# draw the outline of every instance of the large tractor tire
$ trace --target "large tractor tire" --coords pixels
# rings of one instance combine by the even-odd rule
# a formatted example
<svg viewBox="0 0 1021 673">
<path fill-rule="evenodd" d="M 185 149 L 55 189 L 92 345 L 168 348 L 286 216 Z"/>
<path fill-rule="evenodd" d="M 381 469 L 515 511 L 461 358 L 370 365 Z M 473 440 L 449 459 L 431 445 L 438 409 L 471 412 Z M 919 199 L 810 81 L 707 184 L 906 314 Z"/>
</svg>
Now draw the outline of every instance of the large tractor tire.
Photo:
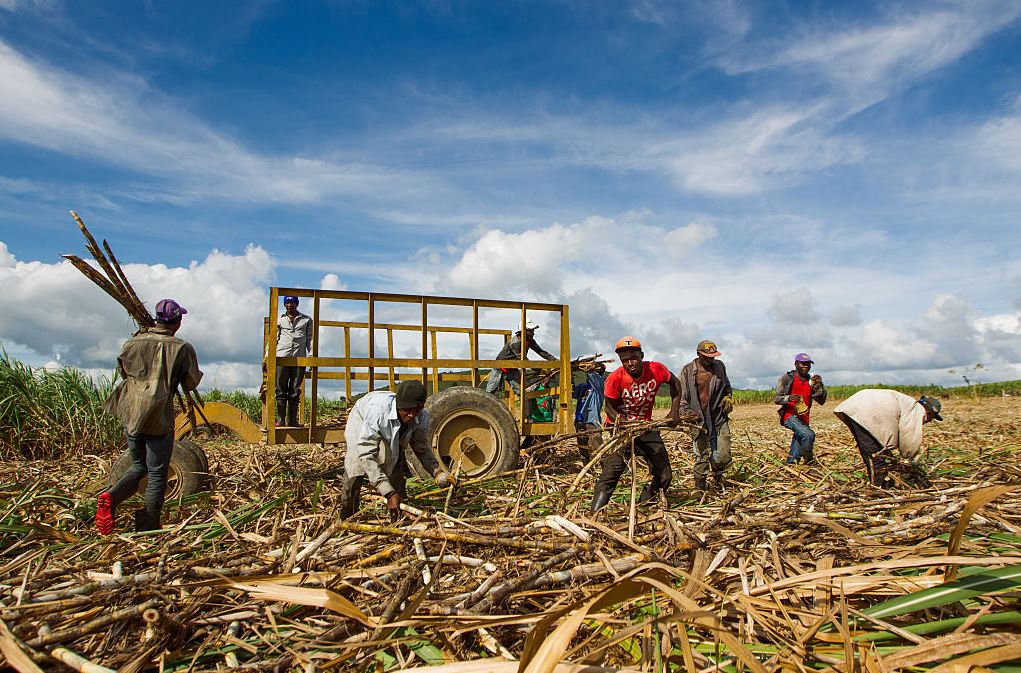
<svg viewBox="0 0 1021 673">
<path fill-rule="evenodd" d="M 442 391 L 428 398 L 425 408 L 429 415 L 432 454 L 451 472 L 459 468 L 461 476 L 476 477 L 505 472 L 517 468 L 520 446 L 520 439 L 514 418 L 501 399 L 480 389 L 466 386 L 457 386 Z M 413 452 L 409 449 L 407 457 L 412 470 L 420 477 L 430 477 Z"/>
<path fill-rule="evenodd" d="M 208 471 L 208 460 L 203 450 L 196 444 L 186 439 L 176 439 L 167 480 L 166 497 L 167 501 L 189 496 L 202 490 Z M 130 450 L 125 450 L 112 466 L 108 481 L 111 486 L 127 473 L 132 465 Z M 137 490 L 138 493 L 144 493 L 147 483 L 147 477 L 142 477 Z"/>
</svg>

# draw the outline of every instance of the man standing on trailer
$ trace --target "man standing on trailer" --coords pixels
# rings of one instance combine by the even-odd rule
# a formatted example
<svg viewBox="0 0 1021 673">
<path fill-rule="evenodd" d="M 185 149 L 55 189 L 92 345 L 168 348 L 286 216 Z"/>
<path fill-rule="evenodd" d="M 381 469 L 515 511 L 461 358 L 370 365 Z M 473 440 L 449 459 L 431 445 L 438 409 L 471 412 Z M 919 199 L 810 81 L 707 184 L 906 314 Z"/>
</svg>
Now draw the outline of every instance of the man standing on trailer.
<svg viewBox="0 0 1021 673">
<path fill-rule="evenodd" d="M 422 465 L 436 480 L 438 485 L 446 486 L 452 479 L 434 457 L 430 447 L 428 414 L 425 410 L 426 391 L 422 383 L 416 380 L 406 380 L 398 385 L 396 393 L 384 390 L 370 392 L 358 400 L 352 408 L 345 427 L 345 479 L 342 492 L 341 517 L 346 518 L 354 515 L 359 506 L 361 486 L 367 481 L 385 498 L 391 518 L 397 519 L 401 514 L 400 505 L 407 498 L 406 479 L 411 474 L 404 452 L 410 447 Z"/>
<path fill-rule="evenodd" d="M 485 391 L 494 395 L 501 390 L 505 381 L 509 384 L 516 394 L 520 395 L 520 374 L 522 370 L 511 368 L 504 369 L 494 368 L 491 372 L 485 384 Z M 541 348 L 534 339 L 534 333 L 540 327 L 536 322 L 528 321 L 525 327 L 525 353 L 530 350 L 546 360 L 551 361 L 556 360 L 556 357 Z M 522 339 L 520 331 L 516 331 L 513 337 L 507 342 L 494 359 L 499 360 L 520 360 L 522 351 Z"/>
<path fill-rule="evenodd" d="M 285 311 L 278 320 L 276 340 L 276 357 L 307 357 L 312 347 L 313 325 L 310 317 L 298 311 L 299 299 L 295 296 L 285 296 L 283 300 Z M 283 426 L 298 427 L 300 423 L 298 417 L 305 367 L 295 365 L 281 366 L 277 365 L 275 373 L 276 381 L 275 403 L 278 427 Z"/>
<path fill-rule="evenodd" d="M 680 382 L 662 363 L 651 361 L 645 362 L 640 340 L 629 335 L 619 340 L 615 348 L 622 366 L 610 374 L 605 383 L 604 390 L 607 422 L 612 424 L 618 421 L 651 421 L 657 393 L 662 384 L 668 384 L 671 391 L 671 410 L 666 419 L 672 424 L 679 423 Z M 641 492 L 637 502 L 644 502 L 654 498 L 661 492 L 666 493 L 672 478 L 672 472 L 667 451 L 659 431 L 652 430 L 636 438 L 633 444 L 635 453 L 647 463 L 652 479 Z M 632 447 L 630 443 L 619 450 L 604 454 L 600 462 L 602 470 L 595 487 L 591 511 L 596 512 L 609 503 L 613 490 L 630 463 Z"/>
<path fill-rule="evenodd" d="M 717 359 L 721 354 L 712 340 L 703 340 L 697 346 L 695 359 L 683 367 L 680 374 L 682 409 L 701 419 L 702 427 L 696 431 L 693 437 L 693 447 L 695 455 L 694 471 L 695 487 L 701 490 L 707 489 L 707 478 L 711 470 L 715 485 L 721 489 L 723 485 L 723 471 L 732 462 L 729 423 L 729 415 L 733 409 L 732 388 L 723 362 Z"/>
<path fill-rule="evenodd" d="M 922 426 L 934 420 L 942 421 L 940 400 L 922 395 L 918 400 L 897 391 L 886 389 L 865 389 L 852 395 L 835 408 L 834 413 L 849 429 L 853 435 L 865 466 L 868 480 L 874 487 L 887 488 L 893 484 L 887 477 L 889 469 L 896 460 L 894 452 L 898 452 L 902 461 L 914 461 L 921 449 Z"/>
<path fill-rule="evenodd" d="M 159 529 L 174 441 L 175 414 L 173 403 L 179 385 L 186 391 L 196 390 L 202 376 L 194 348 L 187 342 L 175 336 L 187 311 L 172 299 L 163 299 L 156 304 L 156 325 L 138 333 L 125 342 L 117 362 L 117 371 L 123 380 L 113 391 L 105 406 L 106 410 L 120 419 L 125 427 L 132 466 L 117 483 L 99 495 L 95 521 L 98 531 L 105 536 L 114 530 L 116 506 L 137 491 L 141 478 L 148 476 L 143 509 L 135 512 L 135 531 Z"/>
<path fill-rule="evenodd" d="M 814 464 L 814 449 L 815 433 L 810 426 L 810 412 L 813 401 L 821 405 L 826 404 L 827 392 L 819 374 L 808 376 L 814 361 L 805 353 L 798 353 L 794 359 L 794 369 L 779 377 L 775 389 L 774 403 L 780 406 L 778 410 L 781 425 L 791 430 L 793 435 L 786 464 L 795 464 L 801 460 L 808 464 Z"/>
</svg>

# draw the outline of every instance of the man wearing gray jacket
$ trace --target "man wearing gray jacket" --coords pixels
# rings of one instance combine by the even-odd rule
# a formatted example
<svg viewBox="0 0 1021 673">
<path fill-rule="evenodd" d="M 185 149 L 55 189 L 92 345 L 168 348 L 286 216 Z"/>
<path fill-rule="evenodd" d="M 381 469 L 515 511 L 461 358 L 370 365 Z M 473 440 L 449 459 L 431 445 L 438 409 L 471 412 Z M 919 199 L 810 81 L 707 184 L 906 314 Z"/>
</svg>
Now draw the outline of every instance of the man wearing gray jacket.
<svg viewBox="0 0 1021 673">
<path fill-rule="evenodd" d="M 723 488 L 723 471 L 732 463 L 729 415 L 733 410 L 732 388 L 724 363 L 717 359 L 720 354 L 714 341 L 704 340 L 697 345 L 695 359 L 683 367 L 679 375 L 682 418 L 695 423 L 701 422 L 701 428 L 694 432 L 692 443 L 695 455 L 694 476 L 696 489 L 703 490 L 707 489 L 707 478 L 711 470 L 715 486 Z"/>
<path fill-rule="evenodd" d="M 891 485 L 886 475 L 895 460 L 894 451 L 898 451 L 902 460 L 913 461 L 921 450 L 922 425 L 933 420 L 942 421 L 941 404 L 937 399 L 922 395 L 918 400 L 897 391 L 886 389 L 865 389 L 854 394 L 835 408 L 834 413 L 847 426 L 853 435 L 864 463 L 869 481 L 874 486 L 885 488 Z"/>
<path fill-rule="evenodd" d="M 342 493 L 341 518 L 351 517 L 358 510 L 361 486 L 368 481 L 386 500 L 391 517 L 395 519 L 400 516 L 400 505 L 406 497 L 406 479 L 411 473 L 404 453 L 409 447 L 427 471 L 432 474 L 440 487 L 449 484 L 451 479 L 433 455 L 430 445 L 428 412 L 425 412 L 426 390 L 420 381 L 409 380 L 399 383 L 396 393 L 383 390 L 370 392 L 356 402 L 349 415 L 345 429 L 345 480 Z"/>
</svg>

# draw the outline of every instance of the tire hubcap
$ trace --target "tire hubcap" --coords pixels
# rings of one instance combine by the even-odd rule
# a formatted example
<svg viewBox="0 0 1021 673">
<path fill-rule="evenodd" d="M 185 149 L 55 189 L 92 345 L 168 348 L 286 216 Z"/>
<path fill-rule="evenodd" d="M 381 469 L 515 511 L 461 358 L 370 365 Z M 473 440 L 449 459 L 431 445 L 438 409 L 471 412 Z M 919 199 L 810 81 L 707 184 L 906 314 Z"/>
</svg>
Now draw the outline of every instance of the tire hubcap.
<svg viewBox="0 0 1021 673">
<path fill-rule="evenodd" d="M 486 414 L 472 410 L 454 412 L 445 419 L 434 435 L 435 448 L 443 464 L 451 471 L 458 470 L 464 475 L 475 476 L 484 473 L 495 464 L 500 454 L 501 446 L 499 435 L 494 429 L 494 423 Z"/>
</svg>

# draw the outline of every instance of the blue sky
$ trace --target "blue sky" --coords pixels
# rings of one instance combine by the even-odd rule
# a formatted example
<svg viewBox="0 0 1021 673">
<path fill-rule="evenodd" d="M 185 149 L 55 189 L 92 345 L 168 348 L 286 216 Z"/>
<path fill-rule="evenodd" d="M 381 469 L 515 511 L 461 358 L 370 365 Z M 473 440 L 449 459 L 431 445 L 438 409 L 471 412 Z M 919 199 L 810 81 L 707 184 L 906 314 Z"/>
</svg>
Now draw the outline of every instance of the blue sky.
<svg viewBox="0 0 1021 673">
<path fill-rule="evenodd" d="M 192 310 L 184 335 L 196 343 L 211 385 L 251 387 L 258 374 L 259 330 L 268 284 L 544 300 L 571 303 L 574 352 L 608 352 L 623 333 L 642 336 L 650 355 L 677 369 L 704 336 L 717 339 L 736 384 L 765 388 L 799 350 L 812 352 L 818 370 L 834 382 L 954 382 L 948 371 L 983 362 L 987 379 L 1021 378 L 1021 276 L 1018 180 L 1021 175 L 1021 2 L 820 3 L 810 2 L 221 2 L 65 2 L 58 0 L 0 0 L 0 344 L 37 365 L 54 361 L 100 370 L 113 360 L 127 327 L 119 309 L 60 262 L 59 254 L 82 249 L 68 210 L 78 210 L 97 234 L 109 238 L 149 303 L 175 295 Z"/>
</svg>

